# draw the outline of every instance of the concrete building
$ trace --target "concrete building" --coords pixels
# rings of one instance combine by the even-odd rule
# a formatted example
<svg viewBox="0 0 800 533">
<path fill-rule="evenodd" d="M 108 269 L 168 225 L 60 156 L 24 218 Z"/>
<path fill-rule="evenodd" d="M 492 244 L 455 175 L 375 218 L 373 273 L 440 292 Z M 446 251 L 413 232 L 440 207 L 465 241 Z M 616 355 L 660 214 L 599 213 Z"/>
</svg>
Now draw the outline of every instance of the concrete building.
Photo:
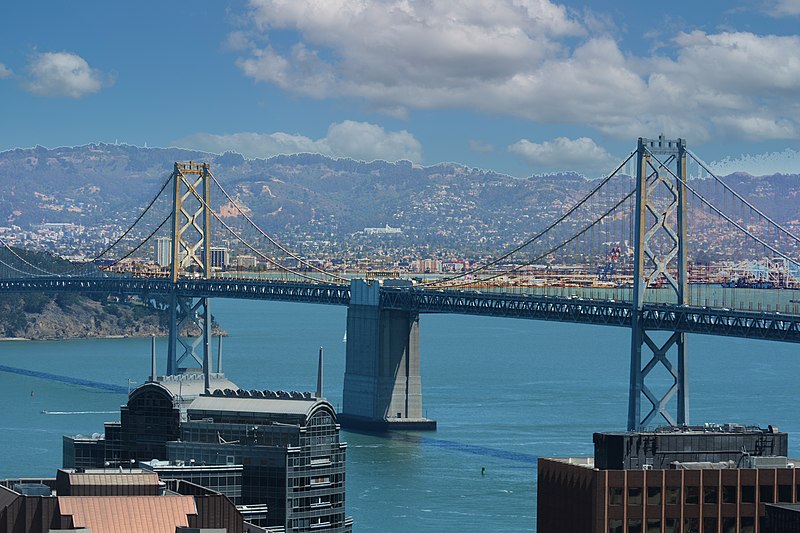
<svg viewBox="0 0 800 533">
<path fill-rule="evenodd" d="M 538 501 L 537 532 L 544 533 L 767 533 L 765 504 L 796 503 L 800 494 L 800 475 L 786 455 L 788 436 L 772 427 L 765 429 L 735 425 L 708 425 L 703 427 L 661 428 L 652 432 L 600 433 L 594 434 L 595 456 L 580 458 L 540 458 L 538 464 Z"/>
</svg>

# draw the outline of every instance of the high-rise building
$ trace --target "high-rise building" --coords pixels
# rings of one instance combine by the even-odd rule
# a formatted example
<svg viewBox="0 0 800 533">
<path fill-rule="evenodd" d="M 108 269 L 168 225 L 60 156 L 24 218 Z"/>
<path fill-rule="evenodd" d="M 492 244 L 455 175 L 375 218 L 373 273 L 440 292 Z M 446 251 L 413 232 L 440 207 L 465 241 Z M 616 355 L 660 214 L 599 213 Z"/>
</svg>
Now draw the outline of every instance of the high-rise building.
<svg viewBox="0 0 800 533">
<path fill-rule="evenodd" d="M 172 261 L 172 242 L 171 238 L 165 237 L 160 237 L 156 239 L 156 257 L 155 259 L 157 264 L 162 267 L 167 267 L 171 265 Z"/>
<path fill-rule="evenodd" d="M 788 436 L 771 426 L 767 429 L 728 424 L 675 428 L 660 428 L 652 432 L 598 433 L 594 434 L 595 456 L 580 458 L 539 458 L 538 466 L 537 532 L 542 533 L 767 533 L 765 505 L 776 503 L 797 503 L 800 496 L 800 477 L 793 461 L 787 458 Z"/>
</svg>

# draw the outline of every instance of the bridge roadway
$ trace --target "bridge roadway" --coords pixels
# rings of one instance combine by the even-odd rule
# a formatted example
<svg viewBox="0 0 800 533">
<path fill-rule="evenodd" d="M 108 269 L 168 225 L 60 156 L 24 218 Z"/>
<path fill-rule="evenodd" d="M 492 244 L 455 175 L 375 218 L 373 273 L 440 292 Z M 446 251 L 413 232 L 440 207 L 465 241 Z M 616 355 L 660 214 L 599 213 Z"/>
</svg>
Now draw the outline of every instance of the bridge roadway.
<svg viewBox="0 0 800 533">
<path fill-rule="evenodd" d="M 168 279 L 156 278 L 109 277 L 42 277 L 0 280 L 0 293 L 39 292 L 101 292 L 110 294 L 169 295 L 176 291 L 179 296 L 199 298 L 204 297 L 283 301 L 348 306 L 350 302 L 350 287 L 346 285 L 262 280 L 198 279 L 184 278 L 174 284 Z M 599 300 L 491 292 L 434 290 L 415 287 L 404 288 L 381 287 L 380 308 L 424 313 L 444 313 L 528 319 L 630 327 L 632 311 L 629 303 Z M 658 304 L 646 304 L 642 312 L 646 329 L 749 338 L 788 342 L 800 342 L 800 316 L 768 312 Z"/>
</svg>

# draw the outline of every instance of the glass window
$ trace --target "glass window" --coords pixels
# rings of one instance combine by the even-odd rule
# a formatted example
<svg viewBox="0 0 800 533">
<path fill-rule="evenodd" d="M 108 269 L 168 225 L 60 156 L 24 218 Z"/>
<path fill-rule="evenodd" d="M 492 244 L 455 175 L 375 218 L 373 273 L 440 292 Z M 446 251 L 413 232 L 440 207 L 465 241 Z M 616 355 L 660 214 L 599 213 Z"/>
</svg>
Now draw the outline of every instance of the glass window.
<svg viewBox="0 0 800 533">
<path fill-rule="evenodd" d="M 695 518 L 686 518 L 684 522 L 684 533 L 699 533 L 699 519 Z"/>
<path fill-rule="evenodd" d="M 685 489 L 685 504 L 690 505 L 699 503 L 699 487 L 695 486 L 686 486 Z"/>
<path fill-rule="evenodd" d="M 628 533 L 642 533 L 642 519 L 628 519 Z"/>
<path fill-rule="evenodd" d="M 754 533 L 755 525 L 755 521 L 753 517 L 741 517 L 741 522 L 740 533 Z"/>
<path fill-rule="evenodd" d="M 609 505 L 613 506 L 617 506 L 622 505 L 623 501 L 623 487 L 609 487 Z"/>
<path fill-rule="evenodd" d="M 755 486 L 741 486 L 741 503 L 755 503 Z"/>
<path fill-rule="evenodd" d="M 737 485 L 724 485 L 722 488 L 722 503 L 737 503 Z"/>
<path fill-rule="evenodd" d="M 664 533 L 679 533 L 679 520 L 675 518 L 665 518 L 665 524 Z"/>
<path fill-rule="evenodd" d="M 628 505 L 642 505 L 642 487 L 628 486 Z"/>
<path fill-rule="evenodd" d="M 791 485 L 778 485 L 778 502 L 792 502 L 792 489 Z"/>
<path fill-rule="evenodd" d="M 661 533 L 661 519 L 647 519 L 647 533 Z"/>
<path fill-rule="evenodd" d="M 713 486 L 705 486 L 703 489 L 703 503 L 708 504 L 717 504 L 717 487 Z"/>
<path fill-rule="evenodd" d="M 759 501 L 762 503 L 774 503 L 774 487 L 771 485 L 760 485 L 759 490 Z"/>
<path fill-rule="evenodd" d="M 608 533 L 623 533 L 623 521 L 620 519 L 609 519 L 608 528 Z"/>
<path fill-rule="evenodd" d="M 703 517 L 703 529 L 704 533 L 717 533 L 718 526 L 718 522 L 716 517 Z"/>
<path fill-rule="evenodd" d="M 647 487 L 647 505 L 661 505 L 661 487 Z"/>
<path fill-rule="evenodd" d="M 735 517 L 724 517 L 722 520 L 722 533 L 736 533 L 736 521 Z"/>
<path fill-rule="evenodd" d="M 665 497 L 665 503 L 669 505 L 675 505 L 679 504 L 680 500 L 680 487 L 667 487 Z"/>
</svg>

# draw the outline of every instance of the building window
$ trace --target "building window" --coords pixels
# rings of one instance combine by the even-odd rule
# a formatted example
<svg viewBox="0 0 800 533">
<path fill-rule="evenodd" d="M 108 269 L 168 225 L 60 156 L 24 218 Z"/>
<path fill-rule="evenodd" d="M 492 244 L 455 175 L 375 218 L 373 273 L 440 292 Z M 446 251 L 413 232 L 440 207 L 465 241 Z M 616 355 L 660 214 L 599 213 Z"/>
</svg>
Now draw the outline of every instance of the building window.
<svg viewBox="0 0 800 533">
<path fill-rule="evenodd" d="M 718 521 L 716 517 L 703 517 L 703 529 L 704 533 L 717 533 L 718 527 Z"/>
<path fill-rule="evenodd" d="M 623 487 L 609 487 L 609 506 L 619 506 L 623 504 Z"/>
<path fill-rule="evenodd" d="M 736 517 L 724 517 L 722 520 L 722 533 L 736 533 Z"/>
<path fill-rule="evenodd" d="M 784 503 L 792 503 L 792 489 L 791 485 L 778 485 L 778 501 Z"/>
<path fill-rule="evenodd" d="M 699 487 L 695 486 L 685 486 L 685 505 L 695 505 L 699 503 Z"/>
<path fill-rule="evenodd" d="M 628 519 L 628 533 L 642 533 L 642 519 Z"/>
<path fill-rule="evenodd" d="M 755 503 L 755 486 L 741 486 L 741 503 Z"/>
<path fill-rule="evenodd" d="M 647 505 L 661 505 L 661 487 L 647 487 Z"/>
<path fill-rule="evenodd" d="M 642 504 L 642 487 L 628 486 L 628 505 L 637 506 Z"/>
<path fill-rule="evenodd" d="M 762 503 L 774 503 L 774 487 L 771 485 L 760 485 L 759 490 L 759 501 Z"/>
<path fill-rule="evenodd" d="M 666 505 L 676 505 L 680 503 L 680 487 L 667 487 L 666 491 L 665 500 Z"/>
<path fill-rule="evenodd" d="M 686 518 L 684 522 L 684 533 L 699 533 L 699 518 Z"/>
<path fill-rule="evenodd" d="M 679 520 L 675 518 L 666 518 L 664 522 L 665 526 L 664 529 L 664 533 L 679 533 Z"/>
<path fill-rule="evenodd" d="M 624 533 L 623 528 L 623 521 L 620 519 L 609 519 L 608 528 L 608 533 Z"/>
<path fill-rule="evenodd" d="M 646 533 L 661 533 L 661 519 L 647 519 L 647 528 Z"/>
<path fill-rule="evenodd" d="M 754 517 L 741 517 L 740 525 L 741 523 L 740 533 L 754 533 L 755 525 L 755 521 Z"/>
<path fill-rule="evenodd" d="M 703 489 L 703 504 L 717 504 L 717 487 L 713 486 L 705 486 Z"/>
<path fill-rule="evenodd" d="M 724 485 L 722 488 L 722 503 L 729 503 L 733 504 L 737 503 L 737 485 Z"/>
</svg>

